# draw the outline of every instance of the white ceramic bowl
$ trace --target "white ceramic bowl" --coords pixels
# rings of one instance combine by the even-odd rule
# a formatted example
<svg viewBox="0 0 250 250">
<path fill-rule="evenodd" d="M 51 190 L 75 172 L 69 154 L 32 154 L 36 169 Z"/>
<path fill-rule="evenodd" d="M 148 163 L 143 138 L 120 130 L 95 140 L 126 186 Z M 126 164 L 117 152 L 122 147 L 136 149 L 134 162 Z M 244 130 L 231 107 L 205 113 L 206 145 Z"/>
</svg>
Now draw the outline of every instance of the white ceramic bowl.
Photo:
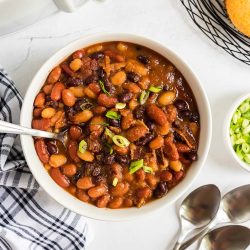
<svg viewBox="0 0 250 250">
<path fill-rule="evenodd" d="M 212 127 L 210 106 L 206 95 L 199 80 L 186 63 L 176 54 L 164 45 L 150 39 L 130 34 L 104 33 L 106 34 L 98 34 L 84 37 L 71 43 L 56 53 L 46 61 L 34 77 L 29 87 L 25 96 L 22 108 L 20 122 L 22 126 L 31 127 L 33 104 L 35 97 L 45 81 L 49 72 L 71 54 L 78 49 L 94 44 L 102 42 L 115 41 L 124 41 L 139 44 L 147 47 L 157 52 L 165 57 L 173 63 L 180 71 L 186 79 L 190 86 L 194 94 L 199 110 L 201 127 L 198 154 L 199 158 L 198 161 L 193 163 L 186 176 L 181 182 L 164 197 L 149 203 L 139 209 L 137 208 L 131 208 L 114 210 L 110 209 L 101 209 L 89 204 L 82 202 L 66 192 L 53 181 L 44 168 L 36 153 L 32 137 L 26 136 L 21 136 L 21 141 L 24 154 L 30 169 L 36 179 L 43 189 L 53 198 L 64 206 L 75 212 L 88 217 L 96 219 L 113 221 L 126 220 L 150 213 L 173 202 L 181 196 L 190 186 L 201 169 L 207 156 L 210 144 Z"/>
<path fill-rule="evenodd" d="M 236 110 L 240 105 L 242 102 L 248 98 L 250 98 L 250 93 L 242 95 L 234 101 L 230 108 L 226 117 L 225 124 L 223 128 L 223 130 L 225 141 L 224 139 L 227 148 L 229 152 L 232 157 L 238 164 L 241 167 L 249 172 L 250 172 L 250 164 L 248 164 L 241 160 L 237 155 L 232 146 L 230 138 L 230 123 L 233 115 Z"/>
</svg>

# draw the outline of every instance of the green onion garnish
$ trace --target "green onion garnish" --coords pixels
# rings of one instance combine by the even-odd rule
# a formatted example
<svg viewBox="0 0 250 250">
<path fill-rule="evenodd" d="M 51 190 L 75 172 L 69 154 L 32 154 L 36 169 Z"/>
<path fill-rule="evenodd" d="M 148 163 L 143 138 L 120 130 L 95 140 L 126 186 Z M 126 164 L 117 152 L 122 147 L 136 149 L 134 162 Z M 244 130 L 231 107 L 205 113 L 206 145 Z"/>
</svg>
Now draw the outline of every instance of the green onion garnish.
<svg viewBox="0 0 250 250">
<path fill-rule="evenodd" d="M 129 169 L 129 173 L 132 174 L 139 170 L 139 169 L 143 167 L 143 159 L 142 159 L 135 161 L 131 162 Z"/>
<path fill-rule="evenodd" d="M 114 135 L 112 139 L 114 143 L 115 144 L 120 147 L 127 147 L 130 143 L 126 138 L 120 135 Z"/>
<path fill-rule="evenodd" d="M 109 155 L 110 153 L 110 155 L 113 154 L 114 151 L 112 147 L 110 147 Z"/>
<path fill-rule="evenodd" d="M 143 166 L 143 168 L 144 172 L 149 173 L 153 173 L 153 169 L 152 168 L 147 166 Z"/>
<path fill-rule="evenodd" d="M 232 116 L 231 122 L 230 125 L 230 130 L 229 134 L 232 146 L 238 158 L 247 163 L 250 164 L 250 98 L 247 99 L 241 103 Z"/>
<path fill-rule="evenodd" d="M 117 120 L 120 119 L 121 115 L 114 111 L 111 111 L 111 110 L 107 112 L 105 116 L 108 118 Z"/>
<path fill-rule="evenodd" d="M 107 128 L 105 128 L 105 135 L 110 136 L 108 137 L 112 138 L 116 135 Z"/>
<path fill-rule="evenodd" d="M 160 86 L 151 86 L 149 89 L 150 92 L 157 93 L 161 91 L 162 89 L 162 87 Z"/>
<path fill-rule="evenodd" d="M 110 96 L 110 93 L 105 89 L 104 82 L 101 80 L 99 80 L 99 83 L 101 88 L 104 93 Z"/>
<path fill-rule="evenodd" d="M 117 103 L 115 106 L 116 109 L 122 109 L 126 107 L 126 103 Z"/>
<path fill-rule="evenodd" d="M 141 105 L 145 104 L 149 96 L 149 91 L 143 90 L 140 96 L 139 101 Z"/>
<path fill-rule="evenodd" d="M 115 186 L 116 186 L 118 182 L 118 178 L 115 177 L 113 180 L 112 185 Z"/>
<path fill-rule="evenodd" d="M 87 142 L 85 140 L 81 140 L 79 144 L 78 150 L 82 153 L 84 153 L 87 149 Z"/>
</svg>

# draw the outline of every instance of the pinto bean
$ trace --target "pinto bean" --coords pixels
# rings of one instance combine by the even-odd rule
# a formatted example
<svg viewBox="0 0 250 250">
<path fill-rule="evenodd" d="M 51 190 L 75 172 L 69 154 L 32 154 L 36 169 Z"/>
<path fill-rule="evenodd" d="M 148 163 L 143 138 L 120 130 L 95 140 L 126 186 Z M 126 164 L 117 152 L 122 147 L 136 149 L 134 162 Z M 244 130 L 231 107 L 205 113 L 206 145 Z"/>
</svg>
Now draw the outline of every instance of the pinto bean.
<svg viewBox="0 0 250 250">
<path fill-rule="evenodd" d="M 67 164 L 63 166 L 63 174 L 65 174 L 67 176 L 72 176 L 76 174 L 77 170 L 77 169 L 76 165 L 71 163 L 72 164 Z"/>
<path fill-rule="evenodd" d="M 128 47 L 125 43 L 121 42 L 120 41 L 117 45 L 117 49 L 122 52 L 125 52 L 128 48 Z"/>
<path fill-rule="evenodd" d="M 120 155 L 127 155 L 129 151 L 129 148 L 127 147 L 120 147 L 116 145 L 115 145 L 112 147 L 114 151 Z"/>
<path fill-rule="evenodd" d="M 110 199 L 110 195 L 107 194 L 102 196 L 97 200 L 96 205 L 97 207 L 102 208 L 106 207 Z"/>
<path fill-rule="evenodd" d="M 142 125 L 138 125 L 136 126 L 135 126 L 131 128 L 126 131 L 126 135 L 127 139 L 131 142 L 135 142 L 136 141 L 142 137 L 143 137 L 148 133 L 148 129 L 144 126 Z"/>
<path fill-rule="evenodd" d="M 56 111 L 54 108 L 50 107 L 43 109 L 41 113 L 42 118 L 51 118 L 55 115 Z"/>
<path fill-rule="evenodd" d="M 73 185 L 71 185 L 67 188 L 66 189 L 70 194 L 75 195 L 76 193 L 76 187 Z"/>
<path fill-rule="evenodd" d="M 141 188 L 137 190 L 136 194 L 139 199 L 143 199 L 146 200 L 148 199 L 152 196 L 152 192 L 150 188 L 148 187 L 145 187 Z"/>
<path fill-rule="evenodd" d="M 136 180 L 139 182 L 143 182 L 145 180 L 146 174 L 144 170 L 142 169 L 141 169 L 136 172 L 135 173 Z"/>
<path fill-rule="evenodd" d="M 74 92 L 72 92 L 68 89 L 64 89 L 62 92 L 62 98 L 63 102 L 65 105 L 70 107 L 74 106 L 74 105 L 76 101 L 76 99 L 73 93 Z"/>
<path fill-rule="evenodd" d="M 78 147 L 78 143 L 76 141 L 72 140 L 71 139 L 68 143 L 68 147 L 67 147 L 70 158 L 76 163 L 79 163 L 80 162 L 80 158 L 77 155 Z"/>
<path fill-rule="evenodd" d="M 158 124 L 162 126 L 163 125 L 168 122 L 166 114 L 163 111 L 163 110 L 154 104 L 149 104 L 151 105 L 148 105 L 146 109 L 148 116 Z"/>
<path fill-rule="evenodd" d="M 103 132 L 104 128 L 103 124 L 105 121 L 103 117 L 101 116 L 94 116 L 91 120 L 89 127 L 90 132 L 97 132 L 98 130 L 98 134 L 101 134 Z"/>
<path fill-rule="evenodd" d="M 36 129 L 41 130 L 47 131 L 50 127 L 51 123 L 50 124 L 50 119 L 47 119 L 44 118 L 40 119 L 33 119 L 32 122 L 32 128 Z"/>
<path fill-rule="evenodd" d="M 170 171 L 166 170 L 165 170 L 160 173 L 160 177 L 161 181 L 172 181 L 173 177 L 173 175 Z"/>
<path fill-rule="evenodd" d="M 129 59 L 127 64 L 125 68 L 127 72 L 133 72 L 142 76 L 144 76 L 148 74 L 148 69 L 143 65 L 137 61 L 133 59 Z"/>
<path fill-rule="evenodd" d="M 84 97 L 85 93 L 84 91 L 84 87 L 82 86 L 77 86 L 75 87 L 70 87 L 69 89 L 77 99 L 78 98 Z"/>
<path fill-rule="evenodd" d="M 121 120 L 121 126 L 123 130 L 126 130 L 132 126 L 135 122 L 133 115 L 133 113 L 129 110 L 127 110 L 128 112 L 127 111 L 125 116 L 124 114 Z"/>
<path fill-rule="evenodd" d="M 125 198 L 123 202 L 123 206 L 129 208 L 127 207 L 132 207 L 133 205 L 133 200 L 129 198 Z"/>
<path fill-rule="evenodd" d="M 164 140 L 162 136 L 158 136 L 149 143 L 149 147 L 154 150 L 157 149 L 161 148 L 164 144 Z"/>
<path fill-rule="evenodd" d="M 84 176 L 86 177 L 83 177 L 79 179 L 78 180 L 76 184 L 79 189 L 83 189 L 86 190 L 90 188 L 94 187 L 94 185 L 92 181 L 91 177 L 90 177 Z"/>
<path fill-rule="evenodd" d="M 105 185 L 101 184 L 95 187 L 90 188 L 88 191 L 88 195 L 92 198 L 97 198 L 105 194 L 106 194 L 107 190 L 107 187 Z"/>
<path fill-rule="evenodd" d="M 69 130 L 69 134 L 70 138 L 74 140 L 78 140 L 81 136 L 82 135 L 82 131 L 81 127 L 73 125 L 74 126 L 71 126 Z"/>
<path fill-rule="evenodd" d="M 112 209 L 117 209 L 121 207 L 123 202 L 123 199 L 120 197 L 115 197 L 108 203 L 108 207 Z"/>
<path fill-rule="evenodd" d="M 89 87 L 86 87 L 84 90 L 85 95 L 90 98 L 92 99 L 96 99 L 96 95 L 97 96 Z"/>
<path fill-rule="evenodd" d="M 68 178 L 64 175 L 61 172 L 59 168 L 51 168 L 50 173 L 51 176 L 54 181 L 60 186 L 64 188 L 66 188 L 70 186 L 70 182 Z"/>
<path fill-rule="evenodd" d="M 70 67 L 73 71 L 77 71 L 81 68 L 82 64 L 82 63 L 81 59 L 77 58 L 75 58 L 75 59 L 71 61 L 69 65 Z"/>
<path fill-rule="evenodd" d="M 176 97 L 176 94 L 174 92 L 170 91 L 166 91 L 162 93 L 161 93 L 159 97 L 158 98 L 158 102 L 161 106 L 165 106 L 173 103 Z"/>
<path fill-rule="evenodd" d="M 104 113 L 107 109 L 105 107 L 101 106 L 97 106 L 93 109 L 93 113 L 99 115 Z"/>
<path fill-rule="evenodd" d="M 77 198 L 81 200 L 81 201 L 88 202 L 90 198 L 86 192 L 84 190 L 78 189 L 76 193 Z"/>
<path fill-rule="evenodd" d="M 72 56 L 73 59 L 80 58 L 80 59 L 83 58 L 83 57 L 85 53 L 86 52 L 82 49 L 80 50 L 78 50 L 73 53 Z"/>
<path fill-rule="evenodd" d="M 41 116 L 41 113 L 43 109 L 41 108 L 35 108 L 33 111 L 33 115 L 36 119 L 37 118 Z"/>
<path fill-rule="evenodd" d="M 93 113 L 89 110 L 85 109 L 87 110 L 83 110 L 83 111 L 78 113 L 75 115 L 74 115 L 73 119 L 74 123 L 81 124 L 79 123 L 84 123 L 91 119 L 93 117 Z"/>
<path fill-rule="evenodd" d="M 164 141 L 165 146 L 164 151 L 164 152 L 170 160 L 175 161 L 179 159 L 179 154 L 176 146 L 173 142 L 173 138 L 172 137 L 174 136 L 170 135 L 166 137 Z"/>
<path fill-rule="evenodd" d="M 161 126 L 159 125 L 156 126 L 156 131 L 158 134 L 163 135 L 163 136 L 168 134 L 170 129 L 170 124 L 171 123 L 167 122 L 165 124 Z"/>
<path fill-rule="evenodd" d="M 174 105 L 170 104 L 171 105 L 167 105 L 164 109 L 164 111 L 167 117 L 167 120 L 171 123 L 175 121 L 177 117 L 177 109 Z"/>
<path fill-rule="evenodd" d="M 50 156 L 49 163 L 51 166 L 56 168 L 61 166 L 65 164 L 67 161 L 67 159 L 65 155 L 61 154 L 53 154 Z"/>
<path fill-rule="evenodd" d="M 108 95 L 102 93 L 102 94 L 99 95 L 97 100 L 99 105 L 106 107 L 106 108 L 110 108 L 114 107 L 117 102 L 118 102 L 117 98 L 108 96 Z"/>
<path fill-rule="evenodd" d="M 156 186 L 158 182 L 158 179 L 155 175 L 151 174 L 146 174 L 146 178 L 145 178 L 148 185 L 151 189 L 155 189 Z"/>
<path fill-rule="evenodd" d="M 119 179 L 117 180 L 122 180 L 122 175 L 123 177 L 122 171 L 122 167 L 121 165 L 117 163 L 113 163 L 111 166 L 111 171 L 113 180 L 115 178 Z"/>
<path fill-rule="evenodd" d="M 54 68 L 50 73 L 47 79 L 47 82 L 50 84 L 56 83 L 59 79 L 61 75 L 61 68 L 58 66 Z"/>
<path fill-rule="evenodd" d="M 64 84 L 60 82 L 57 82 L 52 89 L 51 94 L 50 96 L 53 101 L 58 101 L 62 98 L 61 97 L 62 92 L 65 88 Z"/>
<path fill-rule="evenodd" d="M 40 92 L 36 97 L 34 102 L 34 106 L 37 107 L 43 108 L 42 107 L 44 106 L 45 102 L 45 94 L 42 92 Z"/>
<path fill-rule="evenodd" d="M 135 83 L 125 83 L 124 85 L 123 83 L 123 88 L 126 89 L 131 93 L 136 94 L 140 93 L 141 91 L 140 87 Z"/>
<path fill-rule="evenodd" d="M 126 73 L 123 71 L 119 71 L 112 76 L 111 77 L 111 81 L 113 85 L 117 86 L 121 86 L 126 80 Z"/>
<path fill-rule="evenodd" d="M 126 182 L 119 182 L 116 186 L 111 188 L 110 190 L 110 194 L 113 196 L 122 196 L 128 192 L 129 188 L 129 184 Z"/>
<path fill-rule="evenodd" d="M 50 95 L 53 87 L 53 84 L 47 84 L 43 87 L 43 91 L 46 95 Z"/>
<path fill-rule="evenodd" d="M 83 153 L 82 153 L 79 151 L 77 151 L 77 156 L 84 161 L 91 162 L 94 160 L 94 155 L 89 151 L 87 150 Z"/>
<path fill-rule="evenodd" d="M 174 161 L 170 161 L 169 166 L 170 168 L 176 172 L 179 172 L 182 168 L 182 163 L 178 160 Z"/>
<path fill-rule="evenodd" d="M 41 162 L 45 164 L 49 162 L 49 155 L 46 144 L 45 143 L 43 139 L 40 139 L 35 141 L 35 148 L 39 158 Z"/>
<path fill-rule="evenodd" d="M 99 94 L 101 90 L 100 85 L 97 83 L 90 83 L 88 86 L 90 90 L 94 92 L 95 94 Z"/>
</svg>

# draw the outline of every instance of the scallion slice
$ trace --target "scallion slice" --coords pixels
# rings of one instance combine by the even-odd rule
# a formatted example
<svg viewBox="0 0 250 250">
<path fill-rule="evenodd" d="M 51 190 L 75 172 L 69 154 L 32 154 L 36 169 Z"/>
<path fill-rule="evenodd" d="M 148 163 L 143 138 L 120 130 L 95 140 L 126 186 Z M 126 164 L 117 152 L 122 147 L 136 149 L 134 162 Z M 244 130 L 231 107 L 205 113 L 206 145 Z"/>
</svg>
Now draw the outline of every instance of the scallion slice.
<svg viewBox="0 0 250 250">
<path fill-rule="evenodd" d="M 105 135 L 110 136 L 108 137 L 112 138 L 116 135 L 107 128 L 105 128 Z"/>
<path fill-rule="evenodd" d="M 111 110 L 107 112 L 105 116 L 108 118 L 117 120 L 120 119 L 121 115 L 114 111 Z"/>
<path fill-rule="evenodd" d="M 149 173 L 153 173 L 153 169 L 151 167 L 147 166 L 143 166 L 143 168 L 144 172 Z"/>
<path fill-rule="evenodd" d="M 132 174 L 139 170 L 139 169 L 143 167 L 143 159 L 142 159 L 135 161 L 131 162 L 129 170 L 129 173 Z"/>
<path fill-rule="evenodd" d="M 140 96 L 139 101 L 141 105 L 145 104 L 149 96 L 149 91 L 143 90 Z"/>
<path fill-rule="evenodd" d="M 87 142 L 85 140 L 81 140 L 79 144 L 78 151 L 79 149 L 80 153 L 84 153 L 87 149 Z"/>
<path fill-rule="evenodd" d="M 116 186 L 118 182 L 118 178 L 116 176 L 113 180 L 112 185 L 115 186 Z"/>
<path fill-rule="evenodd" d="M 130 143 L 127 138 L 124 137 L 120 135 L 114 135 L 112 138 L 112 139 L 114 143 L 115 144 L 120 147 L 127 147 Z"/>
<path fill-rule="evenodd" d="M 162 87 L 160 86 L 151 86 L 149 89 L 150 92 L 157 93 L 161 91 L 162 89 Z"/>
<path fill-rule="evenodd" d="M 101 88 L 104 93 L 110 96 L 110 94 L 105 88 L 104 82 L 101 80 L 99 80 L 99 83 Z"/>
<path fill-rule="evenodd" d="M 126 103 L 117 103 L 115 106 L 116 109 L 122 109 L 126 107 Z"/>
</svg>

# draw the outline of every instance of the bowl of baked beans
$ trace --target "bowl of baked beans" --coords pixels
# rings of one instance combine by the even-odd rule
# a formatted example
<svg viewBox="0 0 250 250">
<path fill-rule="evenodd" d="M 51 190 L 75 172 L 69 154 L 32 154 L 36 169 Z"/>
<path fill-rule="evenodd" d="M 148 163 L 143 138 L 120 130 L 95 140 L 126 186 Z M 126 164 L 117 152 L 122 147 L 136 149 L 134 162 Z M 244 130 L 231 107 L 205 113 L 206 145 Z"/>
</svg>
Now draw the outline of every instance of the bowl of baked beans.
<svg viewBox="0 0 250 250">
<path fill-rule="evenodd" d="M 208 154 L 211 137 L 211 114 L 208 100 L 199 80 L 184 61 L 166 46 L 147 38 L 129 34 L 98 34 L 84 37 L 68 45 L 49 58 L 35 75 L 27 91 L 22 108 L 20 121 L 21 125 L 41 130 L 64 134 L 64 143 L 51 139 L 21 136 L 23 151 L 30 169 L 41 187 L 53 198 L 64 206 L 82 215 L 96 219 L 107 220 L 126 220 L 150 213 L 173 202 L 187 190 L 200 171 Z"/>
</svg>

